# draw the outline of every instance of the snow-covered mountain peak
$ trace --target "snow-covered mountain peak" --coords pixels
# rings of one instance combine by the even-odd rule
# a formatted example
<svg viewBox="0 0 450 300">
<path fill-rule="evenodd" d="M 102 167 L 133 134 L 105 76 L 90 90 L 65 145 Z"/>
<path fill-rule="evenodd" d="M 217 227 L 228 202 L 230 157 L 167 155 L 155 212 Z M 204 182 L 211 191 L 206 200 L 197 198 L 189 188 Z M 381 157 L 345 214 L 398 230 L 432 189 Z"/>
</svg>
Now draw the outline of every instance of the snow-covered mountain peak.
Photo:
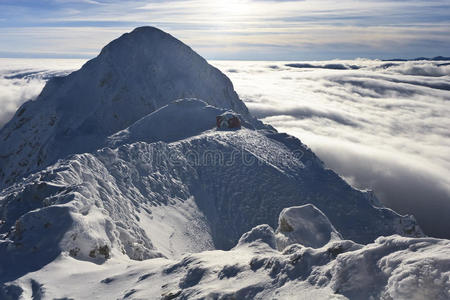
<svg viewBox="0 0 450 300">
<path fill-rule="evenodd" d="M 81 69 L 67 76 L 50 79 L 36 100 L 25 103 L 10 121 L 0 131 L 0 186 L 8 186 L 21 177 L 44 167 L 69 154 L 88 152 L 99 148 L 106 137 L 128 127 L 139 119 L 174 100 L 189 97 L 198 98 L 219 108 L 230 109 L 242 115 L 244 119 L 251 119 L 247 109 L 234 90 L 231 81 L 217 69 L 209 64 L 189 47 L 170 35 L 152 27 L 142 27 L 123 35 L 105 46 L 99 55 L 85 64 Z"/>
</svg>

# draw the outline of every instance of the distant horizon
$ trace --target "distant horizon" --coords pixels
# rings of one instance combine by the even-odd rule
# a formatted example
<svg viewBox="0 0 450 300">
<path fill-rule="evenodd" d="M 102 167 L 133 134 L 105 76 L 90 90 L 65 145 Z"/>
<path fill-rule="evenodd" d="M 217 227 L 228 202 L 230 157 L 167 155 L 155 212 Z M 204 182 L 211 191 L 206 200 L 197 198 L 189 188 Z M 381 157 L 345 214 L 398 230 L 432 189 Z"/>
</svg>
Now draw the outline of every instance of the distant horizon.
<svg viewBox="0 0 450 300">
<path fill-rule="evenodd" d="M 269 61 L 278 62 L 283 61 L 287 62 L 304 61 L 341 61 L 364 60 L 396 61 L 397 60 L 412 61 L 420 58 L 424 58 L 427 60 L 432 60 L 433 58 L 440 57 L 446 58 L 445 61 L 450 61 L 450 55 L 438 55 L 430 57 L 424 56 L 418 55 L 420 56 L 408 57 L 391 57 L 387 58 L 375 57 L 367 57 L 359 56 L 351 58 L 340 58 L 318 59 L 306 59 L 302 58 L 294 59 L 249 59 L 227 58 L 211 58 L 205 57 L 206 60 L 211 61 L 252 61 L 259 62 Z M 0 53 L 0 59 L 46 59 L 53 60 L 51 59 L 72 60 L 89 60 L 94 58 L 99 55 L 90 56 L 78 56 L 80 57 L 72 56 L 3 56 L 2 57 Z"/>
</svg>

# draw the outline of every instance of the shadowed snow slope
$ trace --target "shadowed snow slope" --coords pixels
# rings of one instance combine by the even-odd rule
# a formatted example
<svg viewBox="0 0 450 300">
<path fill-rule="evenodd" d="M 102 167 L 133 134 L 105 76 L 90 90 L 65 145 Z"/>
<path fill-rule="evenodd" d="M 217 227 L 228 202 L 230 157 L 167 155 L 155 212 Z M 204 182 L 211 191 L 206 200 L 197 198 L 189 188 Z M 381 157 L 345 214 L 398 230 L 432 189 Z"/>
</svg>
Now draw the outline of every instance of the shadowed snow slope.
<svg viewBox="0 0 450 300">
<path fill-rule="evenodd" d="M 149 113 L 178 98 L 197 97 L 217 107 L 231 109 L 245 117 L 249 117 L 247 109 L 234 90 L 231 81 L 222 73 L 207 62 L 190 48 L 170 35 L 152 27 L 141 27 L 120 37 L 104 47 L 99 56 L 86 63 L 80 70 L 63 77 L 54 78 L 48 81 L 42 92 L 36 100 L 25 103 L 0 132 L 0 187 L 9 185 L 16 179 L 31 172 L 42 168 L 71 153 L 81 153 L 95 150 L 105 137 L 125 128 Z"/>
<path fill-rule="evenodd" d="M 168 143 L 162 142 L 147 143 L 141 141 L 112 148 L 104 148 L 91 153 L 73 155 L 3 190 L 0 194 L 0 214 L 2 221 L 0 232 L 3 236 L 0 245 L 0 276 L 11 279 L 40 268 L 62 252 L 77 259 L 100 263 L 110 258 L 126 256 L 139 260 L 160 256 L 177 257 L 184 253 L 213 249 L 229 249 L 235 245 L 241 235 L 255 226 L 266 223 L 275 228 L 278 222 L 278 215 L 285 207 L 312 203 L 326 213 L 343 237 L 362 243 L 370 242 L 381 235 L 397 234 L 416 236 L 422 233 L 412 217 L 401 217 L 389 209 L 372 207 L 365 193 L 354 190 L 332 171 L 324 169 L 321 161 L 297 139 L 268 130 L 243 129 L 234 131 L 207 130 L 200 134 Z M 202 128 L 204 121 L 212 116 L 211 112 L 219 109 L 207 106 L 201 100 L 179 100 L 150 115 L 167 115 L 166 110 L 176 115 L 182 114 L 186 106 L 197 107 L 197 121 L 193 123 L 174 122 L 170 128 L 178 127 L 182 133 L 186 125 L 203 130 L 211 127 Z M 297 212 L 295 218 L 302 217 L 307 224 L 307 215 L 325 218 L 319 210 L 306 208 L 286 210 L 282 216 Z M 317 234 L 330 235 L 330 231 L 325 232 L 323 223 L 315 229 Z M 126 132 L 131 133 L 146 119 L 142 119 L 128 128 Z M 149 136 L 141 136 L 141 140 L 152 140 L 155 132 L 149 127 Z M 15 262 L 15 268 L 6 268 L 11 262 Z M 295 229 L 301 228 L 290 220 Z M 321 240 L 313 243 L 317 248 Z"/>
<path fill-rule="evenodd" d="M 111 260 L 102 265 L 92 264 L 63 255 L 37 272 L 27 274 L 21 278 L 0 288 L 0 298 L 5 299 L 31 298 L 46 299 L 64 298 L 71 299 L 281 299 L 397 299 L 420 300 L 428 299 L 445 300 L 450 298 L 450 241 L 431 238 L 409 238 L 397 236 L 381 237 L 371 244 L 361 245 L 348 240 L 340 240 L 329 243 L 318 249 L 293 244 L 281 252 L 274 249 L 274 231 L 267 225 L 260 225 L 242 237 L 238 245 L 229 251 L 207 251 L 187 255 L 175 260 L 157 258 L 140 262 Z"/>
</svg>

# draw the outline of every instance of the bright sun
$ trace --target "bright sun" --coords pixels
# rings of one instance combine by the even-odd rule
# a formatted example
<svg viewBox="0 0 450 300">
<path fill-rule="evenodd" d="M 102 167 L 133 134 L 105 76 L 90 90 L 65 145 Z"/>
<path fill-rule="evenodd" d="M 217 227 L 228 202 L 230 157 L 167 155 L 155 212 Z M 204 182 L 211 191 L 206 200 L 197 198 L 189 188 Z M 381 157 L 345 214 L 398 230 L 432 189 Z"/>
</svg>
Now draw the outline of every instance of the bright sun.
<svg viewBox="0 0 450 300">
<path fill-rule="evenodd" d="M 240 0 L 229 0 L 225 1 L 214 1 L 214 5 L 215 9 L 220 16 L 220 17 L 227 18 L 233 18 L 245 15 L 249 13 L 250 11 L 250 4 L 248 1 L 244 0 L 238 1 Z"/>
</svg>

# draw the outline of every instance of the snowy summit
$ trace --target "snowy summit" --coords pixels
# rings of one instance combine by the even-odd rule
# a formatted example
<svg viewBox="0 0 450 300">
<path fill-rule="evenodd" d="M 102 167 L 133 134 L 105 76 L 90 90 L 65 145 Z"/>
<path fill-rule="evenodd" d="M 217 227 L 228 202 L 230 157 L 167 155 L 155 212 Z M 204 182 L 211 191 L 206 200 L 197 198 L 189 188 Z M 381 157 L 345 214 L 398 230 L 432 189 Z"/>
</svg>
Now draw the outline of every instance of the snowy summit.
<svg viewBox="0 0 450 300">
<path fill-rule="evenodd" d="M 24 103 L 0 132 L 0 299 L 275 299 L 347 299 L 448 299 L 450 295 L 450 241 L 425 237 L 413 216 L 403 216 L 379 204 L 373 193 L 354 189 L 334 172 L 326 168 L 320 159 L 298 139 L 279 132 L 253 117 L 236 93 L 230 80 L 187 46 L 167 33 L 153 27 L 141 27 L 120 37 L 104 47 L 98 56 L 70 75 L 49 80 L 37 99 Z"/>
</svg>

